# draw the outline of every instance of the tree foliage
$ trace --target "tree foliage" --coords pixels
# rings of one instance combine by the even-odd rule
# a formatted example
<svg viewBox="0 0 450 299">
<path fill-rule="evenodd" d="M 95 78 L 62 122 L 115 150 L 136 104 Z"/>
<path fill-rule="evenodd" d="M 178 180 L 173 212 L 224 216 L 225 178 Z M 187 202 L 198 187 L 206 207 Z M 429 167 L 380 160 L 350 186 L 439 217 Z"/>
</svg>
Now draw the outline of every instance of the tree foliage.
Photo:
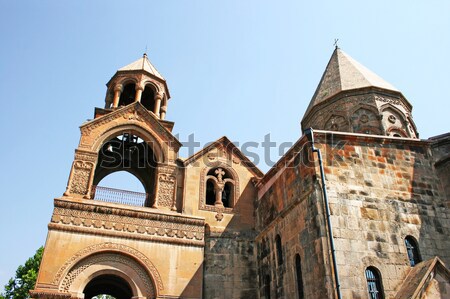
<svg viewBox="0 0 450 299">
<path fill-rule="evenodd" d="M 34 289 L 35 284 L 37 277 L 38 272 L 41 261 L 44 247 L 40 247 L 36 252 L 35 255 L 27 260 L 24 265 L 21 265 L 17 268 L 15 277 L 10 279 L 8 283 L 5 286 L 5 290 L 3 294 L 0 294 L 0 299 L 25 299 L 30 297 L 29 292 L 30 290 Z"/>
</svg>

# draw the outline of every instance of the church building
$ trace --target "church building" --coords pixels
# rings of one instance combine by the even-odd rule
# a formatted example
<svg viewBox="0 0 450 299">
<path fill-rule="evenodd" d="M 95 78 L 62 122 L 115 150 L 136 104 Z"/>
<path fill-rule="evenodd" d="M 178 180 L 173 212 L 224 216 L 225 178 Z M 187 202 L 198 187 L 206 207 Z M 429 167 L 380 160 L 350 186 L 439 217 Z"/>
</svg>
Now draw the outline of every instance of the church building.
<svg viewBox="0 0 450 299">
<path fill-rule="evenodd" d="M 70 171 L 66 190 L 62 196 L 55 199 L 42 261 L 35 288 L 30 294 L 33 299 L 88 299 L 104 294 L 120 299 L 179 299 L 279 298 L 292 299 L 315 298 L 319 299 L 450 298 L 450 229 L 450 132 L 421 141 L 412 117 L 412 106 L 400 91 L 336 47 L 301 122 L 303 134 L 282 158 L 265 174 L 226 137 L 221 138 L 189 157 L 178 156 L 182 145 L 173 134 L 174 122 L 166 119 L 170 97 L 167 82 L 146 56 L 118 70 L 108 82 L 104 108 L 95 108 L 94 118 L 80 125 L 81 136 Z M 102 179 L 118 171 L 125 171 L 136 177 L 145 189 L 145 194 L 102 186 Z"/>
</svg>

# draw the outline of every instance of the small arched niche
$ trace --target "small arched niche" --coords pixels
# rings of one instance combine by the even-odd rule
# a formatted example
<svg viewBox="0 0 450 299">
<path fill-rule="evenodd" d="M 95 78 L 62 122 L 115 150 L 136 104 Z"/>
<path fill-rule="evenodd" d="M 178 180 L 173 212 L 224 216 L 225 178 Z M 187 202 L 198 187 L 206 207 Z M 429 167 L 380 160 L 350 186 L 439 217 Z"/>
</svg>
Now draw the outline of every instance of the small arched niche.
<svg viewBox="0 0 450 299">
<path fill-rule="evenodd" d="M 135 84 L 134 82 L 130 82 L 125 85 L 119 99 L 119 102 L 118 106 L 125 106 L 130 104 L 134 102 L 135 98 L 136 91 L 135 88 Z"/>
<path fill-rule="evenodd" d="M 234 178 L 229 170 L 225 168 L 220 167 L 216 167 L 209 170 L 206 176 L 206 188 L 205 201 L 206 205 L 212 205 L 220 207 L 230 208 L 234 207 L 235 197 L 234 199 L 235 189 L 235 182 Z"/>
<path fill-rule="evenodd" d="M 154 112 L 155 106 L 155 91 L 154 87 L 150 84 L 147 84 L 145 87 L 141 97 L 141 104 L 148 110 Z"/>
<path fill-rule="evenodd" d="M 157 161 L 152 147 L 142 139 L 136 135 L 130 132 L 126 132 L 111 138 L 103 144 L 99 151 L 97 164 L 94 175 L 92 198 L 110 202 L 142 206 L 153 206 L 155 202 L 156 176 Z M 127 176 L 127 181 L 116 181 L 112 180 L 106 189 L 98 186 L 100 182 L 113 174 L 116 176 Z M 136 181 L 140 182 L 145 192 L 138 192 L 132 190 L 140 187 L 136 186 Z M 128 184 L 132 188 L 121 189 Z M 102 194 L 98 194 L 101 190 Z"/>
</svg>

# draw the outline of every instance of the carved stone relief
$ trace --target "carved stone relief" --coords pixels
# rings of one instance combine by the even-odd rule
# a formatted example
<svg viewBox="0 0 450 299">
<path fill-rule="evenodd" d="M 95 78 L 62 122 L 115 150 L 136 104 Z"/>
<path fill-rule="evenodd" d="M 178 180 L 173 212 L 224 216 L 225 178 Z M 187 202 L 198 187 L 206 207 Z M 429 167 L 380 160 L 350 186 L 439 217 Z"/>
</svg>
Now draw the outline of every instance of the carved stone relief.
<svg viewBox="0 0 450 299">
<path fill-rule="evenodd" d="M 90 162 L 75 160 L 73 166 L 72 172 L 70 178 L 68 193 L 71 194 L 76 194 L 80 195 L 89 196 L 90 185 L 90 181 L 92 174 L 94 163 Z"/>
<path fill-rule="evenodd" d="M 175 191 L 176 189 L 176 178 L 172 175 L 163 173 L 159 175 L 158 184 L 158 190 L 157 205 L 161 207 L 169 207 L 173 209 L 176 209 Z"/>
</svg>

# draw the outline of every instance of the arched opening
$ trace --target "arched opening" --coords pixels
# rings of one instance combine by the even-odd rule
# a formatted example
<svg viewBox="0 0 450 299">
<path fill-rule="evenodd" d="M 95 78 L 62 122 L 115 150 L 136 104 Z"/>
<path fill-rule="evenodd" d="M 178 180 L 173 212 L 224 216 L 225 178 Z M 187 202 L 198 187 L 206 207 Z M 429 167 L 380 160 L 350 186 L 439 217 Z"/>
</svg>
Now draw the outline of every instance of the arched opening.
<svg viewBox="0 0 450 299">
<path fill-rule="evenodd" d="M 413 267 L 420 262 L 421 262 L 420 254 L 419 253 L 419 249 L 416 240 L 411 236 L 407 236 L 405 239 L 405 244 L 407 251 L 408 258 L 410 263 L 411 267 Z"/>
<path fill-rule="evenodd" d="M 229 170 L 220 167 L 216 167 L 209 170 L 206 175 L 206 184 L 205 201 L 206 205 L 211 205 L 222 206 L 227 208 L 231 208 L 234 206 L 235 186 L 235 181 Z"/>
<path fill-rule="evenodd" d="M 384 297 L 382 287 L 381 277 L 380 272 L 376 268 L 371 266 L 371 267 L 366 268 L 365 273 L 367 284 L 369 299 L 383 299 Z"/>
<path fill-rule="evenodd" d="M 206 188 L 206 204 L 209 205 L 214 205 L 215 201 L 215 188 L 214 183 L 212 179 L 208 179 L 207 181 Z"/>
<path fill-rule="evenodd" d="M 154 112 L 155 104 L 155 92 L 151 85 L 148 84 L 146 85 L 141 97 L 141 103 L 146 109 L 151 111 Z"/>
<path fill-rule="evenodd" d="M 135 92 L 136 94 L 135 88 L 135 84 L 133 83 L 129 83 L 125 85 L 123 90 L 120 96 L 119 103 L 118 105 L 121 106 L 125 106 L 130 104 L 134 102 L 135 98 Z"/>
<path fill-rule="evenodd" d="M 97 165 L 94 176 L 93 185 L 94 185 L 92 198 L 110 202 L 133 205 L 143 206 L 152 206 L 154 203 L 156 181 L 155 177 L 156 173 L 157 162 L 156 157 L 151 146 L 138 136 L 128 132 L 112 138 L 103 144 L 99 152 Z M 114 173 L 121 172 L 122 177 L 124 171 L 133 176 L 141 183 L 144 189 L 144 196 L 138 192 L 130 190 L 130 188 L 120 189 L 124 182 L 120 182 L 118 185 L 114 185 L 114 180 L 108 188 L 102 190 L 102 199 L 99 198 L 101 188 L 97 187 L 104 178 Z M 136 186 L 136 182 L 134 179 L 134 185 L 130 186 Z"/>
<path fill-rule="evenodd" d="M 94 185 L 93 195 L 93 199 L 96 200 L 104 201 L 122 204 L 126 204 L 136 206 L 145 206 L 147 198 L 147 193 L 142 182 L 134 175 L 126 171 L 117 171 L 106 176 L 96 185 Z"/>
<path fill-rule="evenodd" d="M 303 283 L 302 277 L 301 262 L 300 255 L 298 254 L 296 254 L 295 259 L 295 268 L 297 287 L 297 293 L 298 299 L 302 299 L 304 298 Z"/>
<path fill-rule="evenodd" d="M 101 275 L 96 277 L 89 282 L 84 289 L 85 299 L 90 299 L 96 297 L 102 299 L 103 295 L 108 295 L 116 299 L 132 299 L 133 295 L 130 285 L 122 278 L 114 275 Z"/>
<path fill-rule="evenodd" d="M 226 182 L 222 194 L 222 202 L 225 208 L 226 207 L 232 207 L 233 202 L 232 197 L 233 199 L 233 194 L 234 186 L 232 182 Z"/>
<path fill-rule="evenodd" d="M 276 246 L 277 260 L 278 267 L 282 265 L 283 261 L 282 248 L 281 238 L 280 235 L 277 235 L 275 239 Z"/>
</svg>

